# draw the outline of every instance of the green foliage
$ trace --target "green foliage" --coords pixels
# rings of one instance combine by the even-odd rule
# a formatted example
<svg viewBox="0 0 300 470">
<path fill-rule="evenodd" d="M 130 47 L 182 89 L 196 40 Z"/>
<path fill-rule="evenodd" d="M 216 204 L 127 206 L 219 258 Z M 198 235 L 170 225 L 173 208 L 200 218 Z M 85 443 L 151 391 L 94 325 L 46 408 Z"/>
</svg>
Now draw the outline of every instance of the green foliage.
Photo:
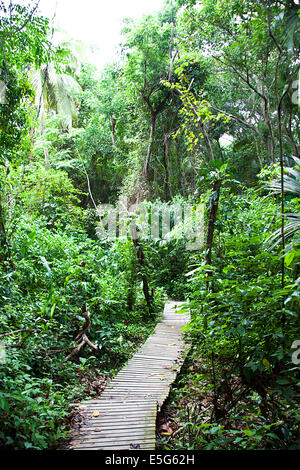
<svg viewBox="0 0 300 470">
<path fill-rule="evenodd" d="M 71 235 L 68 231 L 63 232 L 57 223 L 57 230 L 50 230 L 43 218 L 33 218 L 27 213 L 26 217 L 19 219 L 13 238 L 13 247 L 15 270 L 6 273 L 2 271 L 0 306 L 1 310 L 0 331 L 4 334 L 3 341 L 7 351 L 7 362 L 1 366 L 1 405 L 5 412 L 1 416 L 1 444 L 16 448 L 49 448 L 63 436 L 63 421 L 69 411 L 67 404 L 73 396 L 80 393 L 81 387 L 76 374 L 83 365 L 63 362 L 69 350 L 75 346 L 74 339 L 83 322 L 79 307 L 87 303 L 92 323 L 90 338 L 98 348 L 98 352 L 84 367 L 94 367 L 106 373 L 120 367 L 149 333 L 156 320 L 155 316 L 145 323 L 144 305 L 136 305 L 134 312 L 127 310 L 128 290 L 134 288 L 139 292 L 139 285 L 133 286 L 129 268 L 133 254 L 130 242 L 119 242 L 104 246 L 98 241 L 93 241 L 84 234 Z M 160 293 L 156 299 L 158 308 L 162 307 Z M 85 360 L 91 356 L 87 349 L 82 355 Z M 74 383 L 71 389 L 70 380 Z"/>
<path fill-rule="evenodd" d="M 80 208 L 75 206 L 80 202 L 77 196 L 81 193 L 73 187 L 72 182 L 64 171 L 46 168 L 40 164 L 36 163 L 25 169 L 21 168 L 17 171 L 10 172 L 10 181 L 14 188 L 14 195 L 17 200 L 17 212 L 24 212 L 38 218 L 42 218 L 49 227 L 59 227 L 63 228 L 67 225 L 72 225 L 79 228 L 82 227 L 82 220 L 84 217 L 84 211 Z"/>
<path fill-rule="evenodd" d="M 52 53 L 52 47 L 47 38 L 48 30 L 48 20 L 37 16 L 35 8 L 11 3 L 9 7 L 1 6 L 2 13 L 0 21 L 0 35 L 2 47 L 0 51 L 1 69 L 1 79 L 6 87 L 6 96 L 5 103 L 0 104 L 0 125 L 1 131 L 0 136 L 1 150 L 1 160 L 16 158 L 14 152 L 18 152 L 18 147 L 22 146 L 23 141 L 28 142 L 28 138 L 26 139 L 32 118 L 25 100 L 33 99 L 33 91 L 26 73 L 28 67 L 32 64 L 38 66 L 45 62 Z"/>
<path fill-rule="evenodd" d="M 68 380 L 75 380 L 75 369 L 73 365 L 64 366 L 64 372 L 61 367 L 57 369 L 55 381 L 49 377 L 38 377 L 32 363 L 32 352 L 29 345 L 25 351 L 8 350 L 6 364 L 0 365 L 1 387 L 0 397 L 1 419 L 1 425 L 0 442 L 8 448 L 13 448 L 17 450 L 26 449 L 48 449 L 53 447 L 57 441 L 66 435 L 67 431 L 64 425 L 64 419 L 69 411 L 68 403 L 74 392 L 73 387 L 68 384 Z M 56 379 L 60 376 L 61 383 Z"/>
</svg>

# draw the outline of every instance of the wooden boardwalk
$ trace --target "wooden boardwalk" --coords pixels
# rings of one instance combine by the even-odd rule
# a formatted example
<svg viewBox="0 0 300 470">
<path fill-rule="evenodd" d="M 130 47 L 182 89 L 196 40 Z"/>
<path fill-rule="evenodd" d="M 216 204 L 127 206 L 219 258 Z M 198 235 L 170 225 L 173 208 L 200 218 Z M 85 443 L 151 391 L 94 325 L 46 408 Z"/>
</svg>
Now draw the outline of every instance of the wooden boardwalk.
<svg viewBox="0 0 300 470">
<path fill-rule="evenodd" d="M 125 450 L 130 449 L 151 450 L 155 449 L 156 417 L 158 411 L 169 394 L 169 390 L 183 362 L 183 352 L 187 346 L 183 340 L 181 328 L 190 320 L 189 314 L 176 313 L 176 309 L 181 308 L 182 302 L 168 301 L 165 305 L 162 321 L 157 325 L 154 332 L 139 350 L 109 384 L 101 395 L 99 399 L 81 402 L 79 408 L 84 417 L 83 423 L 78 433 L 74 437 L 70 445 L 70 449 L 79 450 Z"/>
</svg>

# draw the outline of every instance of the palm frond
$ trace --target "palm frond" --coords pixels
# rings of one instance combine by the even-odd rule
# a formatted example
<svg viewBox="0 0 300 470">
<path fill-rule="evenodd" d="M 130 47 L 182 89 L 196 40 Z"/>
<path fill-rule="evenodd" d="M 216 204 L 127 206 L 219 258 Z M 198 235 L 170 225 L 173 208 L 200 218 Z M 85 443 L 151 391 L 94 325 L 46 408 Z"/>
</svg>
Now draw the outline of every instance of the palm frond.
<svg viewBox="0 0 300 470">
<path fill-rule="evenodd" d="M 284 191 L 285 193 L 289 193 L 300 197 L 300 182 L 299 182 L 295 179 L 287 175 L 284 175 L 283 181 Z M 278 195 L 281 191 L 281 181 L 279 180 L 274 180 L 274 181 L 270 183 L 269 187 Z"/>
<path fill-rule="evenodd" d="M 292 238 L 299 229 L 300 231 L 300 214 L 299 214 L 289 213 L 291 214 L 286 214 L 286 219 L 287 223 L 284 228 L 284 236 L 286 240 Z M 281 240 L 281 227 L 274 232 L 270 235 L 265 242 L 268 246 L 268 251 L 270 251 L 280 244 Z"/>
<path fill-rule="evenodd" d="M 293 158 L 296 164 L 295 168 L 289 167 L 285 167 L 286 173 L 283 178 L 283 182 L 284 192 L 292 194 L 300 198 L 300 159 L 294 156 Z M 281 179 L 276 179 L 269 183 L 268 187 L 276 193 L 281 193 Z"/>
<path fill-rule="evenodd" d="M 41 69 L 33 71 L 31 74 L 31 81 L 36 91 L 36 106 L 41 114 L 45 109 L 50 110 L 50 109 L 61 115 L 63 119 L 63 125 L 66 130 L 70 131 L 73 123 L 76 125 L 77 119 L 77 107 L 74 98 L 75 95 L 80 93 L 82 90 L 77 81 L 70 74 L 57 73 L 53 64 L 48 64 L 41 67 Z"/>
</svg>

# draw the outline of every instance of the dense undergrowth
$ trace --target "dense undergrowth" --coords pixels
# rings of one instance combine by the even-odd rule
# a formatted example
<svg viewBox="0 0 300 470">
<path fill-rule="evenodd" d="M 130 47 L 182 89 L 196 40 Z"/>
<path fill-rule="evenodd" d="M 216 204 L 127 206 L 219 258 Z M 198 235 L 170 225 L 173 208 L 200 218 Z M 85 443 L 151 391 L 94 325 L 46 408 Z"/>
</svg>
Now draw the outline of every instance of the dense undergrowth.
<svg viewBox="0 0 300 470">
<path fill-rule="evenodd" d="M 182 272 L 187 266 L 187 254 L 182 240 L 174 241 L 162 246 L 158 242 L 145 240 L 141 248 L 147 261 L 145 265 L 141 266 L 137 254 L 137 248 L 130 237 L 99 239 L 96 234 L 97 218 L 90 216 L 91 211 L 82 209 L 78 204 L 78 199 L 72 196 L 75 192 L 74 186 L 65 172 L 42 169 L 38 180 L 35 176 L 38 166 L 33 165 L 25 168 L 22 188 L 18 183 L 18 171 L 9 175 L 19 201 L 13 205 L 13 227 L 6 233 L 10 240 L 10 251 L 8 259 L 1 266 L 1 294 L 0 341 L 5 357 L 0 364 L 1 445 L 6 448 L 21 449 L 36 449 L 55 448 L 67 434 L 71 408 L 69 404 L 96 393 L 90 383 L 96 382 L 100 373 L 101 380 L 113 376 L 151 332 L 160 317 L 166 299 L 183 289 Z M 78 346 L 75 340 L 87 323 L 84 311 L 88 313 L 90 324 L 86 332 L 94 350 L 87 344 L 71 357 L 70 355 Z M 151 304 L 147 303 L 143 290 L 143 282 L 147 282 L 148 288 L 151 293 Z M 30 196 L 26 191 L 30 183 Z"/>
</svg>

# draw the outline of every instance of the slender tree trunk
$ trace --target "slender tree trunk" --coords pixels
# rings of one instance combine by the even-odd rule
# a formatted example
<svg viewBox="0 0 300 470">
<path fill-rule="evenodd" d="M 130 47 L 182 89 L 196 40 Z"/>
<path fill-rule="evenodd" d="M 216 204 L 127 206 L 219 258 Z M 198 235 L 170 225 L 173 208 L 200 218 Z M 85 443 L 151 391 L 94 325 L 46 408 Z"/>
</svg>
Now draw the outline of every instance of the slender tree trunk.
<svg viewBox="0 0 300 470">
<path fill-rule="evenodd" d="M 135 301 L 135 294 L 136 274 L 136 267 L 135 267 L 132 262 L 132 266 L 130 268 L 130 284 L 127 295 L 127 309 L 129 312 L 132 311 Z"/>
<path fill-rule="evenodd" d="M 214 158 L 214 153 L 211 142 L 209 138 L 204 125 L 203 126 L 203 134 L 206 146 L 208 151 L 209 159 L 209 160 L 213 160 Z"/>
<path fill-rule="evenodd" d="M 279 144 L 280 168 L 281 190 L 281 239 L 282 253 L 285 249 L 285 211 L 284 188 L 284 164 L 283 159 L 282 136 L 282 124 L 281 107 L 282 99 L 278 106 L 278 122 Z M 281 287 L 284 288 L 285 284 L 285 273 L 284 256 L 282 256 L 281 267 Z M 283 328 L 286 321 L 286 317 L 284 312 L 282 312 L 281 322 Z M 284 305 L 282 305 L 283 310 Z"/>
<path fill-rule="evenodd" d="M 116 119 L 113 117 L 111 117 L 111 135 L 112 145 L 115 150 L 117 150 L 117 148 L 115 142 L 115 135 Z"/>
<path fill-rule="evenodd" d="M 1 198 L 1 194 L 0 197 L 0 263 L 2 263 L 8 259 L 9 255 L 9 248 L 6 234 L 5 223 L 5 216 Z"/>
<path fill-rule="evenodd" d="M 153 309 L 152 302 L 153 304 L 153 290 L 150 294 L 150 291 L 147 277 L 144 271 L 145 271 L 146 263 L 144 252 L 140 243 L 138 239 L 137 238 L 133 238 L 133 242 L 137 250 L 137 258 L 141 269 L 141 273 L 140 276 L 142 280 L 143 290 L 144 295 L 148 308 L 149 313 L 152 313 Z"/>
<path fill-rule="evenodd" d="M 284 166 L 283 153 L 282 124 L 282 105 L 292 83 L 292 78 L 288 85 L 285 89 L 280 98 L 278 102 L 277 111 L 278 136 L 279 138 L 279 156 L 280 168 L 281 190 L 281 242 L 282 252 L 286 251 L 285 250 L 285 202 L 284 195 L 285 197 L 284 188 Z M 281 287 L 284 288 L 285 284 L 285 273 L 284 256 L 282 256 L 281 273 Z M 284 328 L 286 321 L 286 315 L 284 311 L 284 304 L 282 301 L 282 313 L 281 320 L 282 328 Z"/>
<path fill-rule="evenodd" d="M 172 19 L 171 17 L 172 26 L 171 35 L 169 53 L 170 59 L 170 63 L 168 77 L 168 81 L 171 82 L 172 78 L 173 71 L 173 67 L 175 59 L 178 53 L 178 49 L 174 54 L 173 51 L 174 36 L 175 28 L 174 9 L 172 11 Z"/>
<path fill-rule="evenodd" d="M 155 130 L 157 114 L 153 111 L 151 111 L 151 119 L 149 136 L 148 143 L 148 148 L 146 157 L 144 165 L 143 174 L 146 180 L 148 179 L 149 173 L 149 167 L 151 156 Z"/>
<path fill-rule="evenodd" d="M 266 139 L 267 149 L 269 155 L 273 166 L 275 163 L 275 141 L 273 127 L 270 117 L 270 102 L 268 97 L 265 92 L 264 86 L 261 80 L 256 77 L 257 88 L 260 94 L 261 102 L 262 116 L 265 123 L 269 130 L 269 134 Z"/>
<path fill-rule="evenodd" d="M 45 146 L 44 151 L 44 155 L 46 168 L 50 168 L 49 153 L 47 148 Z M 45 127 L 44 114 L 44 110 L 42 110 L 41 119 L 41 135 L 44 135 Z"/>
<path fill-rule="evenodd" d="M 7 204 L 7 211 L 8 219 L 10 219 L 12 218 L 13 202 L 13 189 L 10 181 L 9 180 L 9 175 L 6 180 L 9 190 L 9 196 Z M 8 174 L 9 166 L 7 160 L 5 163 L 5 167 L 7 171 L 7 175 Z"/>
<path fill-rule="evenodd" d="M 164 136 L 164 150 L 163 154 L 164 160 L 165 176 L 164 183 L 164 196 L 166 201 L 170 200 L 169 199 L 170 194 L 169 193 L 169 174 L 168 163 L 169 143 L 169 135 L 166 133 Z"/>
<path fill-rule="evenodd" d="M 267 139 L 268 152 L 270 156 L 272 165 L 276 164 L 275 163 L 275 144 L 273 128 L 271 122 L 269 118 L 268 111 L 267 111 L 265 102 L 263 99 L 263 114 L 265 123 L 267 126 L 269 130 L 269 135 Z"/>
<path fill-rule="evenodd" d="M 296 143 L 293 136 L 292 128 L 292 124 L 291 119 L 292 121 L 292 116 L 290 113 L 289 117 L 288 122 L 284 127 L 284 130 L 287 137 L 288 138 L 291 145 L 293 151 L 293 155 L 296 157 L 299 157 L 299 151 Z"/>
<path fill-rule="evenodd" d="M 35 127 L 31 128 L 29 134 L 30 138 L 31 146 L 29 153 L 29 157 L 30 163 L 32 163 L 34 159 L 32 153 L 32 148 L 34 144 L 35 128 L 33 128 Z"/>
<path fill-rule="evenodd" d="M 254 132 L 252 133 L 255 144 L 256 151 L 258 162 L 259 160 L 260 169 L 262 170 L 264 166 L 264 162 L 262 156 L 261 158 L 261 154 L 259 146 L 258 141 Z"/>
<path fill-rule="evenodd" d="M 208 216 L 208 220 L 206 240 L 206 246 L 205 263 L 211 266 L 211 256 L 213 244 L 215 224 L 217 215 L 219 200 L 221 184 L 221 179 L 216 179 L 213 184 L 212 192 L 215 196 L 211 205 Z"/>
</svg>

